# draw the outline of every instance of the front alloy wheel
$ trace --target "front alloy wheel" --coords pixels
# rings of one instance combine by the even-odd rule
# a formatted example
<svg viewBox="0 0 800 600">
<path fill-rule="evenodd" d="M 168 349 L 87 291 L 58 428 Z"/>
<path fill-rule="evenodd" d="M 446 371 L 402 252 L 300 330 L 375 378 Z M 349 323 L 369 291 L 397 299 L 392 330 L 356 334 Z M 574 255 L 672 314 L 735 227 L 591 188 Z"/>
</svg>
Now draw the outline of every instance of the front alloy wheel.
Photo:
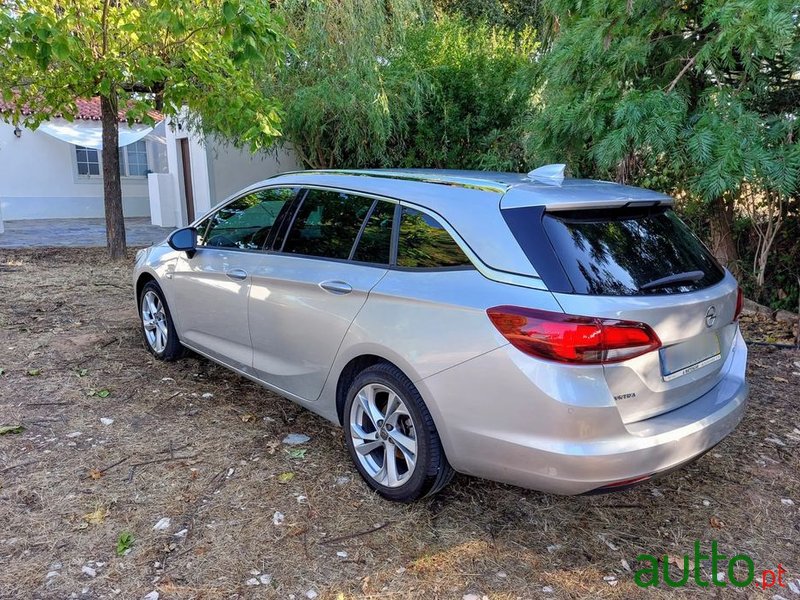
<svg viewBox="0 0 800 600">
<path fill-rule="evenodd" d="M 161 360 L 170 361 L 181 357 L 184 352 L 183 347 L 180 343 L 171 315 L 162 290 L 156 281 L 150 280 L 142 287 L 139 298 L 139 304 L 141 324 L 144 340 L 148 350 L 156 357 Z"/>
</svg>

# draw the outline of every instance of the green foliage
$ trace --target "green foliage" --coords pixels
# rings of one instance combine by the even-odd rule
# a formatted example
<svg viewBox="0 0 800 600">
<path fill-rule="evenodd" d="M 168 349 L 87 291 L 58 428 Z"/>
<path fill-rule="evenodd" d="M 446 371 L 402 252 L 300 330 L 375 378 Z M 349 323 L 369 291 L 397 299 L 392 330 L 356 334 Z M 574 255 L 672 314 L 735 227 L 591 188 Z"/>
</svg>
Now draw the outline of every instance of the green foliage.
<svg viewBox="0 0 800 600">
<path fill-rule="evenodd" d="M 409 31 L 403 48 L 392 59 L 388 69 L 398 78 L 404 73 L 415 73 L 425 81 L 420 109 L 412 115 L 405 137 L 392 150 L 392 164 L 407 167 L 469 168 L 516 171 L 522 169 L 524 157 L 521 128 L 530 105 L 530 96 L 535 76 L 534 54 L 538 48 L 534 32 L 528 28 L 513 32 L 481 22 L 471 22 L 466 19 L 444 15 Z"/>
<path fill-rule="evenodd" d="M 264 85 L 265 89 L 274 90 L 285 107 L 284 132 L 305 164 L 315 168 L 383 165 L 390 140 L 401 134 L 409 115 L 417 108 L 420 85 L 414 73 L 402 73 L 398 79 L 385 68 L 392 49 L 402 45 L 407 24 L 421 17 L 421 7 L 416 0 L 344 0 L 335 3 L 318 0 L 282 0 L 277 9 L 287 24 L 287 33 L 295 42 L 295 50 L 280 77 L 268 77 Z"/>
<path fill-rule="evenodd" d="M 710 0 L 688 3 L 663 3 L 553 0 L 548 8 L 561 16 L 561 31 L 542 63 L 544 81 L 540 108 L 529 124 L 529 150 L 537 162 L 566 159 L 574 174 L 609 176 L 626 175 L 639 182 L 654 173 L 669 173 L 671 180 L 660 188 L 710 200 L 738 192 L 745 181 L 789 195 L 799 190 L 800 154 L 797 143 L 799 128 L 794 109 L 788 103 L 800 93 L 800 82 L 786 75 L 800 70 L 800 31 L 796 11 L 789 3 L 772 0 Z"/>
<path fill-rule="evenodd" d="M 127 118 L 153 122 L 147 111 L 157 108 L 176 115 L 184 105 L 201 115 L 204 128 L 257 148 L 270 144 L 279 134 L 278 104 L 262 91 L 254 79 L 254 65 L 274 69 L 284 61 L 286 42 L 266 0 L 100 0 L 79 0 L 55 4 L 47 0 L 7 0 L 0 8 L 0 92 L 5 101 L 14 101 L 17 110 L 1 114 L 3 118 L 33 127 L 58 113 L 71 120 L 76 114 L 75 99 L 101 96 L 118 101 Z M 21 113 L 25 106 L 32 112 L 28 116 Z"/>
<path fill-rule="evenodd" d="M 122 531 L 119 535 L 117 539 L 116 548 L 116 554 L 119 556 L 123 556 L 128 549 L 132 548 L 135 539 L 132 533 L 127 531 Z"/>
</svg>

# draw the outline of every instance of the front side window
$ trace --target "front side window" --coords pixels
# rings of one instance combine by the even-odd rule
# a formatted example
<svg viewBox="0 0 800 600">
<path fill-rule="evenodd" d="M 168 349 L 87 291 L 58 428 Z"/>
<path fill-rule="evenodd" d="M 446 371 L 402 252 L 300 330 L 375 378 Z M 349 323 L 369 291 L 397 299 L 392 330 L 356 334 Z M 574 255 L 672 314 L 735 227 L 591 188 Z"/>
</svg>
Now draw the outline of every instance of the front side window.
<svg viewBox="0 0 800 600">
<path fill-rule="evenodd" d="M 77 170 L 78 175 L 85 177 L 100 176 L 100 165 L 99 150 L 80 146 L 75 146 L 75 151 Z"/>
<path fill-rule="evenodd" d="M 281 211 L 294 197 L 296 190 L 289 188 L 272 188 L 254 192 L 237 199 L 220 209 L 204 222 L 199 228 L 200 244 L 208 247 L 233 248 L 248 250 L 263 249 Z"/>
<path fill-rule="evenodd" d="M 303 200 L 283 245 L 283 252 L 287 253 L 338 259 L 348 259 L 363 222 L 373 203 L 372 199 L 335 191 L 310 189 Z"/>
<path fill-rule="evenodd" d="M 436 219 L 419 211 L 404 206 L 400 227 L 397 263 L 398 267 L 415 268 L 442 268 L 467 266 L 471 265 L 470 261 L 455 241 Z"/>
</svg>

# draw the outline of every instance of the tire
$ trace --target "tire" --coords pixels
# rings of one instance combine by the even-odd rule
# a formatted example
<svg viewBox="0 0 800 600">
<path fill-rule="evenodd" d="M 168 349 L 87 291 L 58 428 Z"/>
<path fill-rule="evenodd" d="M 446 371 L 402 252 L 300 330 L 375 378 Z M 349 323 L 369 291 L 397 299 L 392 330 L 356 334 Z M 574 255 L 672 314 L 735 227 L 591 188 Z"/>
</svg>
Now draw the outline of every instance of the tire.
<svg viewBox="0 0 800 600">
<path fill-rule="evenodd" d="M 360 372 L 351 383 L 347 392 L 343 415 L 346 445 L 357 470 L 369 486 L 387 499 L 400 502 L 411 502 L 438 492 L 452 479 L 454 472 L 447 460 L 433 420 L 418 391 L 409 379 L 396 367 L 387 363 L 379 363 Z"/>
<path fill-rule="evenodd" d="M 158 359 L 164 361 L 173 361 L 183 356 L 184 348 L 181 344 L 177 334 L 171 314 L 162 290 L 156 282 L 151 280 L 143 286 L 138 299 L 138 304 L 142 335 L 146 348 Z"/>
</svg>

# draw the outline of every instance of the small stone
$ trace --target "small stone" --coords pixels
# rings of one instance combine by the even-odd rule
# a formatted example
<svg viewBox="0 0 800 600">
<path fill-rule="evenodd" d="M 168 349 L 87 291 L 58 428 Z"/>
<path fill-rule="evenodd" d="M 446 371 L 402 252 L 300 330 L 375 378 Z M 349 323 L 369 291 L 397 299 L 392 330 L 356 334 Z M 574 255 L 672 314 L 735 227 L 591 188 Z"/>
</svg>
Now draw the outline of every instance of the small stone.
<svg viewBox="0 0 800 600">
<path fill-rule="evenodd" d="M 208 399 L 213 397 L 214 395 L 213 393 L 207 392 L 205 393 L 203 393 L 201 397 L 205 399 Z"/>
<path fill-rule="evenodd" d="M 785 506 L 794 506 L 794 504 L 795 504 L 793 500 L 788 498 L 782 498 L 781 500 L 781 504 Z"/>
<path fill-rule="evenodd" d="M 260 583 L 263 585 L 269 585 L 272 581 L 272 576 L 269 574 L 261 574 L 258 578 Z"/>
<path fill-rule="evenodd" d="M 248 586 L 256 586 L 260 585 L 260 581 L 258 579 L 254 578 L 250 578 L 244 583 Z"/>
<path fill-rule="evenodd" d="M 178 538 L 182 538 L 186 536 L 188 533 L 188 529 L 184 528 L 174 534 L 174 537 Z"/>
<path fill-rule="evenodd" d="M 257 576 L 261 573 L 259 570 L 255 569 L 251 569 L 249 572 L 249 574 Z"/>
<path fill-rule="evenodd" d="M 336 478 L 335 483 L 336 486 L 342 486 L 346 485 L 350 482 L 350 478 L 345 476 L 341 476 Z"/>
<path fill-rule="evenodd" d="M 309 600 L 313 600 L 318 597 L 318 593 L 313 589 L 309 589 L 305 594 L 305 595 Z"/>
<path fill-rule="evenodd" d="M 609 584 L 609 585 L 613 586 L 617 585 L 618 581 L 616 577 L 612 575 L 608 575 L 603 577 L 603 580 Z"/>
<path fill-rule="evenodd" d="M 105 418 L 101 418 L 100 421 L 104 426 L 109 426 L 113 424 L 114 423 L 114 419 L 103 417 Z"/>
<path fill-rule="evenodd" d="M 304 434 L 290 433 L 281 442 L 287 445 L 296 445 L 303 444 L 310 441 L 310 437 Z"/>
<path fill-rule="evenodd" d="M 167 530 L 170 526 L 171 521 L 169 517 L 164 517 L 159 520 L 153 527 L 154 530 L 159 531 Z"/>
<path fill-rule="evenodd" d="M 792 593 L 796 595 L 800 595 L 800 578 L 797 582 L 797 583 L 790 581 L 788 582 L 788 586 Z"/>
<path fill-rule="evenodd" d="M 285 516 L 282 512 L 278 511 L 276 511 L 273 516 L 273 524 L 277 526 L 279 526 L 283 524 L 285 520 Z"/>
<path fill-rule="evenodd" d="M 87 575 L 87 576 L 92 578 L 96 577 L 97 573 L 95 569 L 86 565 L 82 567 L 82 574 Z"/>
<path fill-rule="evenodd" d="M 627 560 L 623 558 L 621 561 L 620 560 L 622 566 L 626 571 L 631 572 L 632 570 Z"/>
<path fill-rule="evenodd" d="M 560 549 L 563 546 L 560 544 L 554 544 L 547 546 L 547 549 L 548 553 L 553 553 Z"/>
<path fill-rule="evenodd" d="M 496 575 L 497 577 L 503 579 L 507 578 L 507 573 L 503 571 L 500 571 L 496 573 Z"/>
<path fill-rule="evenodd" d="M 710 501 L 706 500 L 703 500 L 702 502 L 703 506 L 707 507 L 710 506 Z"/>
<path fill-rule="evenodd" d="M 661 497 L 664 495 L 663 494 L 659 489 L 655 488 L 654 487 L 651 491 L 651 495 L 654 497 Z"/>
<path fill-rule="evenodd" d="M 52 563 L 51 562 L 50 569 L 57 570 L 61 569 L 62 567 L 62 563 L 57 561 Z"/>
<path fill-rule="evenodd" d="M 58 571 L 51 571 L 47 573 L 46 578 L 46 579 L 50 579 L 59 575 Z"/>
<path fill-rule="evenodd" d="M 67 438 L 76 438 L 82 435 L 82 432 L 76 431 L 77 432 L 73 432 L 66 435 Z"/>
<path fill-rule="evenodd" d="M 155 591 L 151 591 L 142 598 L 142 600 L 159 600 L 160 595 L 159 592 Z"/>
<path fill-rule="evenodd" d="M 477 594 L 470 593 L 462 596 L 462 600 L 481 600 L 480 596 Z"/>
<path fill-rule="evenodd" d="M 339 551 L 335 554 L 339 557 L 342 558 L 346 558 L 348 557 L 348 553 L 345 551 Z"/>
<path fill-rule="evenodd" d="M 298 495 L 296 498 L 298 503 L 303 504 L 307 502 L 307 497 L 304 495 Z"/>
<path fill-rule="evenodd" d="M 550 586 L 545 586 L 542 588 L 542 592 L 547 593 L 554 593 L 554 588 Z"/>
</svg>

